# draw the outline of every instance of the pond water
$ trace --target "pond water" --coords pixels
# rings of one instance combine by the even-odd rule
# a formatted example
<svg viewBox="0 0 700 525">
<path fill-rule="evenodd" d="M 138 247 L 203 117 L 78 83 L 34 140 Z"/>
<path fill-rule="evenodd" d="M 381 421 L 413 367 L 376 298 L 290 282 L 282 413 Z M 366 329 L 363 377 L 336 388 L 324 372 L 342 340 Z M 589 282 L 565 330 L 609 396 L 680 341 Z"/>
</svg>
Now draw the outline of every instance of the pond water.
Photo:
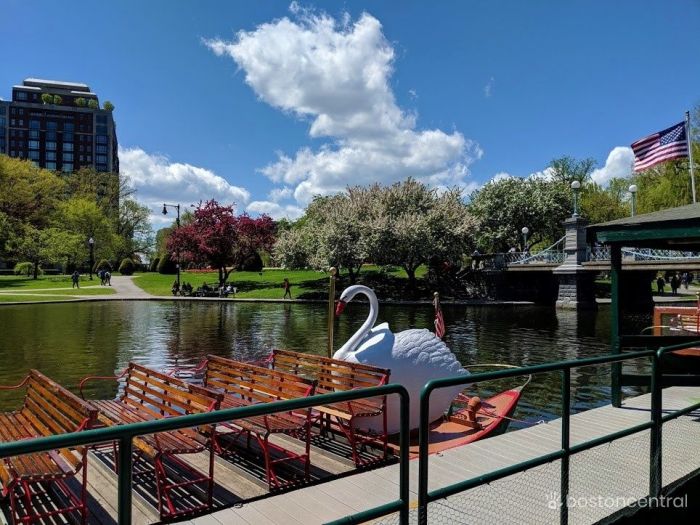
<svg viewBox="0 0 700 525">
<path fill-rule="evenodd" d="M 115 301 L 88 303 L 42 304 L 0 307 L 0 385 L 19 383 L 29 368 L 36 368 L 75 391 L 81 377 L 88 375 L 111 375 L 120 370 L 131 360 L 161 369 L 179 365 L 194 366 L 208 353 L 243 359 L 260 358 L 275 347 L 324 354 L 326 345 L 326 306 L 321 304 L 277 304 L 147 301 L 141 302 Z M 478 363 L 501 363 L 525 365 L 601 355 L 609 352 L 609 309 L 603 306 L 596 312 L 564 312 L 537 306 L 446 306 L 444 311 L 447 328 L 446 342 L 466 367 Z M 560 413 L 560 376 L 555 373 L 535 377 L 526 390 L 515 417 L 528 421 L 558 417 Z M 609 366 L 576 369 L 572 374 L 572 405 L 577 411 L 609 402 Z M 411 327 L 433 329 L 433 306 L 382 306 L 378 322 L 388 321 L 394 333 Z M 347 340 L 367 316 L 367 305 L 353 302 L 336 323 L 335 349 Z M 116 393 L 116 384 L 111 382 L 91 383 L 87 391 L 90 397 L 113 397 Z M 16 406 L 21 398 L 21 392 L 0 392 L 0 410 Z M 645 320 L 638 320 L 639 329 L 645 325 Z"/>
</svg>

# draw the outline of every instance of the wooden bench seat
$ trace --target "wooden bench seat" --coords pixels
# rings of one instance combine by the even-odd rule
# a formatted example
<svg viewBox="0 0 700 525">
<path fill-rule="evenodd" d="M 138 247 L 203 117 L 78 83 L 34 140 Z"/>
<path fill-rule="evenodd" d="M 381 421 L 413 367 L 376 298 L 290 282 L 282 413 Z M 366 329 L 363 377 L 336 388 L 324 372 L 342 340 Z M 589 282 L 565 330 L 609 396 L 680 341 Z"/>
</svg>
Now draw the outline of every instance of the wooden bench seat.
<svg viewBox="0 0 700 525">
<path fill-rule="evenodd" d="M 158 508 L 161 518 L 171 519 L 186 514 L 211 508 L 214 479 L 214 454 L 211 427 L 203 429 L 188 428 L 135 437 L 133 443 L 136 452 L 154 463 L 158 493 Z M 124 373 L 111 379 L 125 378 L 124 388 L 118 399 L 92 401 L 98 410 L 98 422 L 105 426 L 110 426 L 135 423 L 210 411 L 218 408 L 223 396 L 207 388 L 186 382 L 135 363 L 129 363 Z M 174 498 L 174 489 L 199 483 L 207 483 L 207 502 L 183 511 L 177 510 Z M 210 452 L 208 473 L 203 473 L 177 458 L 178 455 L 199 453 L 208 450 Z M 188 472 L 194 478 L 182 483 L 169 482 L 165 466 L 166 460 L 175 464 L 180 469 Z M 87 377 L 81 383 L 81 389 L 87 380 L 107 378 Z"/>
<path fill-rule="evenodd" d="M 13 522 L 31 522 L 57 515 L 78 512 L 84 524 L 87 518 L 87 494 L 86 490 L 87 454 L 86 447 L 79 447 L 74 450 L 65 449 L 6 458 L 0 463 L 0 479 L 3 497 L 9 496 Z M 0 441 L 9 442 L 73 432 L 91 428 L 96 421 L 97 409 L 36 370 L 30 370 L 29 374 L 19 385 L 11 387 L 0 387 L 0 390 L 13 390 L 26 386 L 26 394 L 22 408 L 14 412 L 0 413 Z M 34 509 L 31 497 L 33 483 L 54 482 L 68 499 L 68 506 L 45 512 Z M 82 470 L 82 482 L 79 496 L 70 490 L 64 480 L 75 476 Z M 20 516 L 20 504 L 24 507 Z"/>
<path fill-rule="evenodd" d="M 232 408 L 308 396 L 314 393 L 316 381 L 254 365 L 240 362 L 208 354 L 206 361 L 203 365 L 205 386 L 219 391 L 225 394 L 220 408 Z M 310 421 L 311 409 L 294 412 L 284 412 L 236 420 L 222 427 L 232 430 L 237 434 L 246 433 L 255 437 L 263 453 L 266 471 L 266 479 L 270 489 L 279 488 L 283 485 L 276 473 L 275 466 L 283 462 L 301 460 L 304 465 L 305 479 L 309 480 L 310 460 Z M 305 454 L 297 454 L 280 446 L 270 443 L 269 437 L 278 432 L 303 440 L 305 444 Z M 281 458 L 273 459 L 270 453 L 273 449 L 283 454 Z"/>
<path fill-rule="evenodd" d="M 322 356 L 283 350 L 273 350 L 268 361 L 273 370 L 286 372 L 316 380 L 318 382 L 315 393 L 320 394 L 379 386 L 389 383 L 390 370 L 363 364 L 342 361 Z M 367 463 L 359 453 L 359 449 L 368 442 L 375 442 L 379 437 L 383 447 L 384 459 L 388 452 L 386 395 L 369 398 L 332 404 L 316 408 L 320 415 L 319 420 L 324 416 L 334 418 L 339 427 L 350 443 L 353 460 L 358 467 Z M 383 432 L 379 435 L 364 432 L 357 427 L 358 418 L 381 417 Z"/>
</svg>

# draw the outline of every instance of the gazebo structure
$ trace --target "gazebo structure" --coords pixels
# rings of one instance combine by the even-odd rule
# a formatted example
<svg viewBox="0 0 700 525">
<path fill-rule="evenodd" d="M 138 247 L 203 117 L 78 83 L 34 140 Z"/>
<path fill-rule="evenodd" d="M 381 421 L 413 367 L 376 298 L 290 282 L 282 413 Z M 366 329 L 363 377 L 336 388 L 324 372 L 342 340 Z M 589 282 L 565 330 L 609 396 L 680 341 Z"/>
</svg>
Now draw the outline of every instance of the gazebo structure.
<svg viewBox="0 0 700 525">
<path fill-rule="evenodd" d="M 692 204 L 679 207 L 593 225 L 587 228 L 588 243 L 600 243 L 610 246 L 611 255 L 611 353 L 620 353 L 626 348 L 642 348 L 657 349 L 663 346 L 692 342 L 700 339 L 700 334 L 654 335 L 621 334 L 621 322 L 627 308 L 623 298 L 628 284 L 639 285 L 639 281 L 628 277 L 626 272 L 622 272 L 622 248 L 641 248 L 700 252 L 700 204 Z M 700 356 L 686 355 L 681 358 L 687 364 L 680 373 L 669 366 L 664 367 L 661 377 L 662 385 L 700 385 L 700 376 L 699 371 Z M 620 364 L 612 365 L 612 404 L 618 408 L 621 403 L 621 387 L 626 386 L 648 386 L 650 382 L 650 375 L 623 374 Z M 647 282 L 645 286 L 651 286 L 651 282 Z"/>
</svg>

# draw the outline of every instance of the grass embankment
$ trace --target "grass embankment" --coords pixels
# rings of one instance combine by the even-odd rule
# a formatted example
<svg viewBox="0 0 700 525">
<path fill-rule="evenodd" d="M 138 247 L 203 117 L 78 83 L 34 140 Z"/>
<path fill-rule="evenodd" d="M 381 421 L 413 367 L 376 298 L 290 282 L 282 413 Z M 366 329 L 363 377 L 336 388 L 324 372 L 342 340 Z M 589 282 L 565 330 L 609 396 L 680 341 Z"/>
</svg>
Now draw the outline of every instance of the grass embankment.
<svg viewBox="0 0 700 525">
<path fill-rule="evenodd" d="M 73 289 L 70 276 L 41 276 L 35 280 L 31 277 L 17 276 L 0 276 L 0 302 L 14 302 L 18 301 L 39 302 L 48 302 L 58 300 L 64 300 L 75 296 L 80 297 L 84 296 L 107 295 L 115 293 L 111 287 L 103 287 L 99 285 L 99 278 L 90 281 L 88 277 L 81 277 L 80 283 L 82 287 Z"/>
<path fill-rule="evenodd" d="M 659 294 L 655 280 L 650 283 L 652 295 L 656 297 L 667 297 L 672 298 L 674 302 L 692 302 L 697 300 L 696 293 L 699 291 L 697 281 L 694 281 L 688 289 L 681 287 L 678 291 L 677 295 L 672 295 L 670 284 L 666 283 L 664 294 Z M 611 284 L 610 279 L 596 279 L 594 283 L 595 289 L 595 296 L 598 298 L 611 298 Z"/>
<path fill-rule="evenodd" d="M 265 269 L 261 272 L 232 272 L 227 281 L 237 288 L 236 298 L 282 299 L 284 294 L 282 283 L 285 278 L 289 279 L 293 299 L 322 299 L 327 297 L 329 273 L 310 270 L 297 270 Z M 378 267 L 367 265 L 361 272 L 358 281 L 376 287 L 380 297 L 400 297 L 409 283 L 404 269 L 393 268 L 383 273 Z M 164 275 L 156 273 L 141 273 L 133 282 L 150 294 L 158 296 L 170 296 L 175 275 Z M 191 284 L 194 290 L 206 283 L 212 287 L 218 283 L 218 272 L 185 272 L 181 272 L 181 282 Z M 417 292 L 422 293 L 423 277 L 427 271 L 424 267 L 417 270 Z M 341 272 L 341 280 L 339 286 L 345 286 L 350 282 L 346 272 Z"/>
</svg>

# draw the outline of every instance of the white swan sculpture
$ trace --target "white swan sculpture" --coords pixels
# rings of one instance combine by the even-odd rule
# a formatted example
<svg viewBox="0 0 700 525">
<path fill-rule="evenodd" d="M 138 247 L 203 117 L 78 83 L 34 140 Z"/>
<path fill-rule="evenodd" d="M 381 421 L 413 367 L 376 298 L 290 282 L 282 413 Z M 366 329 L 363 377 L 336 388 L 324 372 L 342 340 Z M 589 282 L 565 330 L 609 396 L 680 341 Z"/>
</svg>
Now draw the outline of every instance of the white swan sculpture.
<svg viewBox="0 0 700 525">
<path fill-rule="evenodd" d="M 378 300 L 372 289 L 361 285 L 354 285 L 345 289 L 341 295 L 336 310 L 336 316 L 340 315 L 347 304 L 359 293 L 368 297 L 370 305 L 369 316 L 359 329 L 334 355 L 334 359 L 371 365 L 390 370 L 390 383 L 401 383 L 407 390 L 410 396 L 410 429 L 416 429 L 419 424 L 419 401 L 421 389 L 431 379 L 469 374 L 441 339 L 427 329 L 410 329 L 394 334 L 386 322 L 374 327 L 378 314 Z M 430 411 L 430 421 L 437 419 L 447 410 L 451 403 L 464 386 L 436 390 L 431 394 Z M 387 399 L 388 433 L 394 433 L 400 431 L 399 400 L 395 394 Z M 358 426 L 370 430 L 382 432 L 381 418 L 368 418 L 366 422 Z"/>
</svg>

